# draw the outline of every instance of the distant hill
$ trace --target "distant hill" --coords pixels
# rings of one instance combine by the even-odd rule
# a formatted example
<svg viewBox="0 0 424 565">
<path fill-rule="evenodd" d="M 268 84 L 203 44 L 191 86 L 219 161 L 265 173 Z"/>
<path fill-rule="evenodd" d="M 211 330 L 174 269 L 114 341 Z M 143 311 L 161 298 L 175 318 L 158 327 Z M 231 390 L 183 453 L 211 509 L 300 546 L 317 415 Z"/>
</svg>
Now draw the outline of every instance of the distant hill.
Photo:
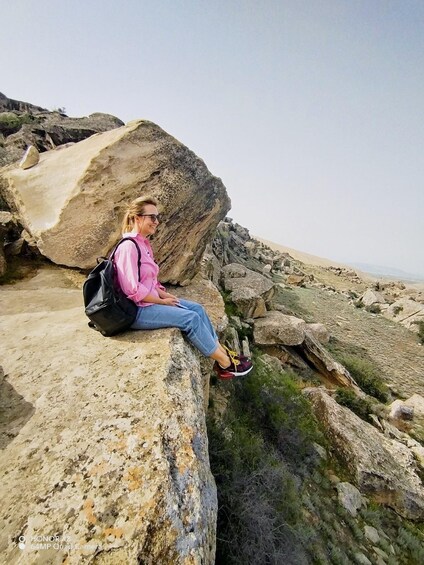
<svg viewBox="0 0 424 565">
<path fill-rule="evenodd" d="M 361 270 L 374 276 L 378 276 L 388 278 L 395 278 L 404 281 L 419 282 L 424 281 L 424 276 L 416 273 L 415 274 L 406 272 L 402 270 L 392 267 L 381 266 L 364 263 L 350 263 L 350 265 Z"/>
<path fill-rule="evenodd" d="M 279 244 L 270 241 L 257 236 L 251 236 L 267 245 L 272 249 L 277 250 L 288 253 L 296 260 L 300 261 L 305 264 L 310 265 L 322 267 L 329 267 L 331 266 L 344 268 L 351 269 L 353 265 L 350 265 L 325 258 L 319 257 L 314 255 L 299 251 L 295 249 Z"/>
<path fill-rule="evenodd" d="M 257 236 L 252 236 L 256 239 L 267 245 L 272 249 L 289 253 L 295 259 L 309 265 L 327 268 L 331 266 L 336 267 L 341 267 L 349 269 L 355 269 L 360 277 L 365 279 L 370 278 L 384 278 L 400 280 L 405 282 L 414 283 L 420 283 L 424 282 L 424 276 L 417 274 L 408 273 L 399 269 L 392 267 L 378 266 L 365 263 L 343 263 L 329 259 L 320 257 L 310 254 L 279 244 L 269 241 Z"/>
</svg>

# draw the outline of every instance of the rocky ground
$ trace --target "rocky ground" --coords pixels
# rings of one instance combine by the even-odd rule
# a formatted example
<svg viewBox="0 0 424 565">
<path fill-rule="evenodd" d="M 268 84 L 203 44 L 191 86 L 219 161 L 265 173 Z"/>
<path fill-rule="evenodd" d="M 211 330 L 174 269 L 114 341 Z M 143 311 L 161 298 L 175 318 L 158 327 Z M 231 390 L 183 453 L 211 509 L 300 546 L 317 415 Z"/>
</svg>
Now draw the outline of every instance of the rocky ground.
<svg viewBox="0 0 424 565">
<path fill-rule="evenodd" d="M 16 564 L 103 563 L 177 563 L 212 562 L 215 547 L 216 491 L 209 465 L 204 414 L 204 395 L 208 388 L 201 375 L 199 357 L 174 328 L 150 332 L 129 332 L 107 339 L 88 327 L 82 304 L 81 282 L 85 278 L 77 272 L 44 263 L 16 283 L 0 285 L 0 423 L 2 526 L 0 533 L 0 563 Z M 19 545 L 20 536 L 25 536 L 26 544 Z M 200 292 L 210 298 L 211 290 Z"/>
<path fill-rule="evenodd" d="M 318 288 L 304 288 L 297 287 L 285 291 L 282 295 L 282 300 L 290 303 L 293 310 L 303 317 L 307 317 L 310 322 L 318 321 L 324 324 L 333 336 L 345 344 L 364 349 L 368 356 L 372 357 L 381 369 L 381 375 L 384 381 L 390 384 L 402 394 L 408 396 L 417 393 L 424 396 L 424 348 L 418 340 L 416 334 L 397 323 L 389 320 L 378 314 L 372 314 L 362 308 L 358 308 L 342 294 L 329 292 Z"/>
</svg>

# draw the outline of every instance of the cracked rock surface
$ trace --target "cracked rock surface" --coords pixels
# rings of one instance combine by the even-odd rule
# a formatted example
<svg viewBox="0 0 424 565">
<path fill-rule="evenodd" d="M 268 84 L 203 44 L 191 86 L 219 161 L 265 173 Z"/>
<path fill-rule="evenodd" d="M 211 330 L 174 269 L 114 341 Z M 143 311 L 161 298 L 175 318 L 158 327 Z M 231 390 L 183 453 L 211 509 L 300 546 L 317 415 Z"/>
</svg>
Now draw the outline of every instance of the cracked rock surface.
<svg viewBox="0 0 424 565">
<path fill-rule="evenodd" d="M 113 338 L 106 338 L 88 328 L 82 307 L 81 290 L 72 283 L 63 269 L 43 267 L 35 277 L 0 289 L 0 336 L 3 375 L 0 381 L 3 405 L 0 433 L 2 453 L 0 468 L 3 524 L 0 533 L 0 561 L 11 564 L 60 563 L 76 564 L 83 563 L 214 563 L 217 503 L 215 485 L 209 466 L 203 402 L 204 388 L 198 355 L 175 329 L 125 333 Z M 40 536 L 59 536 L 61 548 L 39 545 Z M 26 548 L 18 549 L 19 535 L 26 538 Z"/>
</svg>

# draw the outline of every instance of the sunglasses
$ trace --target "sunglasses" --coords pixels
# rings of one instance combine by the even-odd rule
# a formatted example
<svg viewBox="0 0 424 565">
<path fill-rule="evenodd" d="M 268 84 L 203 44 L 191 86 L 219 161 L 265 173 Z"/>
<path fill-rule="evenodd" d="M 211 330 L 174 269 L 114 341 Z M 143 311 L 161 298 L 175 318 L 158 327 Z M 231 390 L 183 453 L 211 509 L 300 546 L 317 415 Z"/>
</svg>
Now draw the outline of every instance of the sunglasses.
<svg viewBox="0 0 424 565">
<path fill-rule="evenodd" d="M 154 214 L 141 214 L 143 215 L 139 215 L 139 217 L 150 217 L 153 222 L 160 222 L 161 217 L 160 217 L 159 213 L 158 215 Z"/>
</svg>

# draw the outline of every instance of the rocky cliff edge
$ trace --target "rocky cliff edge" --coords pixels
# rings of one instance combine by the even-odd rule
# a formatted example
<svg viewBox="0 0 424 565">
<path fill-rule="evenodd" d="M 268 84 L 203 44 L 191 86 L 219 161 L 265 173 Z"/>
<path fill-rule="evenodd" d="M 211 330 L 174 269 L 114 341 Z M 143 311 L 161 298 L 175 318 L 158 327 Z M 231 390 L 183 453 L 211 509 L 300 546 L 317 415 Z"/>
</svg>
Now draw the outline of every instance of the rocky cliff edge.
<svg viewBox="0 0 424 565">
<path fill-rule="evenodd" d="M 4 522 L 0 536 L 0 551 L 5 562 L 18 564 L 41 563 L 214 563 L 217 503 L 215 482 L 210 472 L 204 409 L 206 383 L 201 371 L 199 356 L 176 329 L 147 332 L 130 332 L 108 339 L 88 328 L 81 304 L 81 291 L 69 279 L 69 270 L 45 267 L 33 278 L 2 289 L 0 296 L 2 367 L 1 474 L 1 493 Z M 213 316 L 224 315 L 217 308 Z"/>
</svg>

